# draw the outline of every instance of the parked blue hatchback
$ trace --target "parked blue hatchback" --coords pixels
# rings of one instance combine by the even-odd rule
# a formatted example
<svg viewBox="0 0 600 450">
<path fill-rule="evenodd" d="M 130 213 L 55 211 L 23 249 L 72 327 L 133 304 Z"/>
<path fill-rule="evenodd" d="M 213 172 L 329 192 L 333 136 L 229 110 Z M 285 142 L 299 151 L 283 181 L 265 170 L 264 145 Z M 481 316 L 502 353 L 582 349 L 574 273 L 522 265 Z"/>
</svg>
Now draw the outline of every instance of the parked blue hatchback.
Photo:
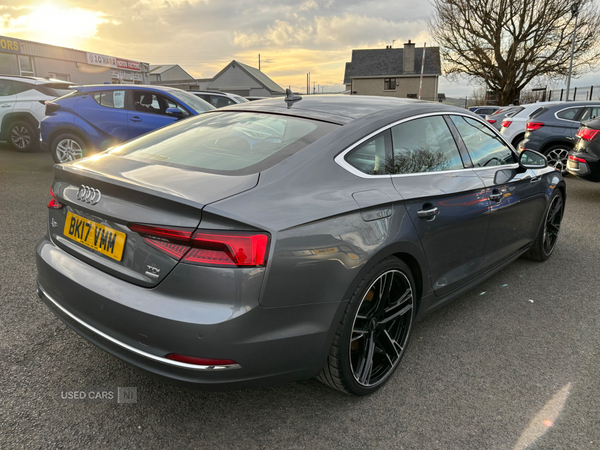
<svg viewBox="0 0 600 450">
<path fill-rule="evenodd" d="M 46 102 L 46 116 L 41 122 L 41 132 L 40 136 L 42 148 L 49 150 L 55 163 L 63 163 L 84 157 L 92 153 L 105 150 L 119 143 L 133 138 L 183 119 L 194 116 L 215 108 L 207 102 L 181 89 L 139 85 L 93 85 L 79 87 L 73 92 L 51 102 Z"/>
</svg>

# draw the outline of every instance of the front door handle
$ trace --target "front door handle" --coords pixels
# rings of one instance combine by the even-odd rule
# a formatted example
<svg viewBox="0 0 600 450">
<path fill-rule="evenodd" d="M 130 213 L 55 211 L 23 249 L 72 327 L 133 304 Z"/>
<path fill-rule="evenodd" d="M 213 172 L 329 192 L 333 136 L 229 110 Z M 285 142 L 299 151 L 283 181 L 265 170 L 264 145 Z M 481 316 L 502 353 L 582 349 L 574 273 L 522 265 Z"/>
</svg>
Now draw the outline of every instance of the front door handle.
<svg viewBox="0 0 600 450">
<path fill-rule="evenodd" d="M 541 176 L 535 176 L 537 177 L 533 177 L 530 179 L 530 183 L 534 183 L 539 181 L 541 180 Z"/>
<path fill-rule="evenodd" d="M 10 107 L 14 105 L 10 104 L 2 104 L 1 107 L 4 108 Z"/>
<path fill-rule="evenodd" d="M 503 194 L 497 189 L 493 189 L 492 194 L 489 196 L 490 200 L 497 202 L 501 201 L 503 197 Z"/>
<path fill-rule="evenodd" d="M 439 214 L 439 211 L 438 207 L 432 207 L 434 208 L 425 209 L 417 211 L 417 216 L 420 218 L 432 218 Z"/>
<path fill-rule="evenodd" d="M 142 119 L 137 116 L 132 116 L 134 117 L 130 117 L 129 120 L 133 122 L 142 122 Z"/>
</svg>

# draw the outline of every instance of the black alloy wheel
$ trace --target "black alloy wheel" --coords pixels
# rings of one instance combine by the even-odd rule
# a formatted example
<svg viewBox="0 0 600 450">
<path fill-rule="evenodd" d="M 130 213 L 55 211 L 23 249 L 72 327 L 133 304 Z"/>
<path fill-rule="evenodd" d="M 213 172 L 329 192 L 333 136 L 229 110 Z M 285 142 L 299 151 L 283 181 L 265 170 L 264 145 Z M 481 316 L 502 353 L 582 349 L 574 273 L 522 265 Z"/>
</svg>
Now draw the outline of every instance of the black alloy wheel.
<svg viewBox="0 0 600 450">
<path fill-rule="evenodd" d="M 363 281 L 355 293 L 341 322 L 329 356 L 328 363 L 319 377 L 321 381 L 343 392 L 358 395 L 367 395 L 377 390 L 387 381 L 398 366 L 406 349 L 416 308 L 414 284 L 410 270 L 403 262 L 395 258 L 387 258 L 378 264 Z"/>
<path fill-rule="evenodd" d="M 564 212 L 564 201 L 562 192 L 556 188 L 549 203 L 544 222 L 532 246 L 526 255 L 531 259 L 537 261 L 546 261 L 552 254 L 556 245 Z"/>
<path fill-rule="evenodd" d="M 550 256 L 556 244 L 558 237 L 563 214 L 563 204 L 562 195 L 558 195 L 553 197 L 546 217 L 543 240 L 543 249 L 545 255 Z"/>
</svg>

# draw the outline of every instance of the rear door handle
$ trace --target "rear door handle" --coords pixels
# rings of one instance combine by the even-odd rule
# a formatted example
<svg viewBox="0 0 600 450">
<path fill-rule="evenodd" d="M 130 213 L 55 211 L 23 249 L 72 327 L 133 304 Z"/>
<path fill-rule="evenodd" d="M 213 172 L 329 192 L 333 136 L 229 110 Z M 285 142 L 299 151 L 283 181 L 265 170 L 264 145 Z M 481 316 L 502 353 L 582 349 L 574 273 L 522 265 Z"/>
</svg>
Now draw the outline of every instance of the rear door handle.
<svg viewBox="0 0 600 450">
<path fill-rule="evenodd" d="M 530 179 L 530 183 L 534 183 L 539 181 L 541 180 L 541 176 L 535 176 L 537 177 L 533 177 Z"/>
<path fill-rule="evenodd" d="M 417 211 L 417 216 L 420 218 L 430 218 L 435 217 L 438 213 L 439 215 L 439 211 L 438 207 L 434 207 L 429 209 L 425 209 Z"/>
<path fill-rule="evenodd" d="M 10 107 L 14 105 L 10 104 L 2 104 L 1 107 L 4 108 Z"/>
<path fill-rule="evenodd" d="M 142 119 L 137 116 L 132 116 L 134 117 L 130 117 L 129 120 L 133 122 L 142 122 Z"/>
</svg>

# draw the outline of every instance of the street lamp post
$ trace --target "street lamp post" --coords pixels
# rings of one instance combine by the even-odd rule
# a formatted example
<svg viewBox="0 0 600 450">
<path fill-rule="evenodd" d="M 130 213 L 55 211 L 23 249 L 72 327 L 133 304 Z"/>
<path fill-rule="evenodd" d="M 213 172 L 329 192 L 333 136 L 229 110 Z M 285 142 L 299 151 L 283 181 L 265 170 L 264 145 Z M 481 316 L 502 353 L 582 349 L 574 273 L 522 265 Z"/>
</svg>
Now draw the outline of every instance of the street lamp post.
<svg viewBox="0 0 600 450">
<path fill-rule="evenodd" d="M 566 96 L 568 101 L 569 97 L 570 85 L 571 79 L 573 62 L 576 38 L 577 25 L 578 17 L 579 3 L 575 2 L 572 6 L 571 10 L 573 15 L 575 16 L 575 24 L 573 36 L 571 56 L 570 63 L 569 72 L 567 82 L 567 91 Z"/>
</svg>

